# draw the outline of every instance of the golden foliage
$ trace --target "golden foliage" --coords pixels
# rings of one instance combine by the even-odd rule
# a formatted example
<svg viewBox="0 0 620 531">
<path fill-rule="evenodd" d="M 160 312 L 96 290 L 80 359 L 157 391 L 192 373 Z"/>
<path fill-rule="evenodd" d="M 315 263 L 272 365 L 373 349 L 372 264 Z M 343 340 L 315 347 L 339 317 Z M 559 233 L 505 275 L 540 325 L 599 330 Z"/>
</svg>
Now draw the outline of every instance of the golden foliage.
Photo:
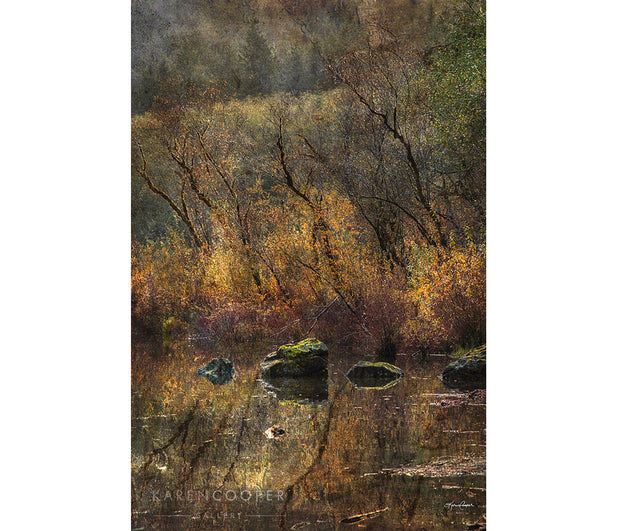
<svg viewBox="0 0 620 531">
<path fill-rule="evenodd" d="M 485 247 L 469 244 L 466 248 L 457 248 L 453 246 L 446 251 L 426 248 L 418 251 L 418 266 L 411 281 L 408 295 L 416 309 L 417 319 L 410 323 L 408 333 L 423 343 L 433 343 L 432 338 L 442 338 L 451 348 L 461 344 L 478 344 L 484 341 L 486 312 L 485 296 L 486 284 Z"/>
</svg>

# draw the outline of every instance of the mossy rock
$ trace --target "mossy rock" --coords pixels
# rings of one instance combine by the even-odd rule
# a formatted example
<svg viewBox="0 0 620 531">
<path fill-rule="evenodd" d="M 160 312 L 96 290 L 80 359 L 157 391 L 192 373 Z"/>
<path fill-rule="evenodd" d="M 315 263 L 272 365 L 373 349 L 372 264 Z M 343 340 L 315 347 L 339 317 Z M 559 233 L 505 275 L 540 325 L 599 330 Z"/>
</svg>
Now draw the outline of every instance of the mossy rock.
<svg viewBox="0 0 620 531">
<path fill-rule="evenodd" d="M 443 371 L 441 377 L 443 383 L 451 387 L 457 387 L 465 389 L 482 388 L 486 388 L 486 346 L 482 346 L 468 352 L 459 359 L 449 364 Z"/>
<path fill-rule="evenodd" d="M 268 355 L 261 364 L 261 373 L 264 378 L 285 377 L 318 377 L 327 374 L 327 368 L 328 350 L 325 344 L 316 339 L 312 338 L 293 344 L 289 344 L 280 346 L 277 351 Z"/>
<path fill-rule="evenodd" d="M 403 378 L 404 374 L 403 370 L 387 362 L 378 362 L 360 361 L 350 368 L 346 375 L 349 380 L 358 388 L 372 388 L 381 389 L 393 386 Z"/>
<path fill-rule="evenodd" d="M 233 364 L 229 360 L 221 358 L 215 358 L 207 365 L 198 369 L 198 375 L 207 378 L 215 385 L 224 385 L 232 381 L 235 372 Z"/>
</svg>

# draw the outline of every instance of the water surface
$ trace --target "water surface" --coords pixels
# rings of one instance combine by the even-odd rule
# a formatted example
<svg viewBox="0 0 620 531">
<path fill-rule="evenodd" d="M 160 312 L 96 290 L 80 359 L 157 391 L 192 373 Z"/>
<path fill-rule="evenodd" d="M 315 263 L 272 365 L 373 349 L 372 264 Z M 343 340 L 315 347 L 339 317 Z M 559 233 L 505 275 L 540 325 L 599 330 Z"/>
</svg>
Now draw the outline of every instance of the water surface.
<svg viewBox="0 0 620 531">
<path fill-rule="evenodd" d="M 202 348 L 189 341 L 164 348 L 153 343 L 135 343 L 132 358 L 132 529 L 350 529 L 465 529 L 485 516 L 485 406 L 467 403 L 445 408 L 445 400 L 459 398 L 458 393 L 443 386 L 438 376 L 450 358 L 436 355 L 423 362 L 406 355 L 398 355 L 394 364 L 404 370 L 404 377 L 394 385 L 370 389 L 355 387 L 344 375 L 360 359 L 373 359 L 347 348 L 329 345 L 329 376 L 325 381 L 262 382 L 259 371 L 260 361 L 278 345 L 266 343 Z M 230 358 L 236 370 L 232 382 L 217 386 L 196 372 L 215 357 Z M 265 432 L 275 425 L 285 433 L 271 439 Z"/>
</svg>

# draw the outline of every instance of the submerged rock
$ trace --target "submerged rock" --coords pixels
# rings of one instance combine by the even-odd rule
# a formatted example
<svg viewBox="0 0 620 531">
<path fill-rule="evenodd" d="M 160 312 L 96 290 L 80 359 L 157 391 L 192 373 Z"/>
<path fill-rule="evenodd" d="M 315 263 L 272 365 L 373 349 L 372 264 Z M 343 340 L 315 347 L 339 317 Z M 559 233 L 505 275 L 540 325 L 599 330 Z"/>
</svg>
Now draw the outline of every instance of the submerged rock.
<svg viewBox="0 0 620 531">
<path fill-rule="evenodd" d="M 349 380 L 357 387 L 362 388 L 386 388 L 396 384 L 403 378 L 404 372 L 403 370 L 387 362 L 378 362 L 360 361 L 350 368 L 346 375 Z"/>
<path fill-rule="evenodd" d="M 443 371 L 441 377 L 443 383 L 450 387 L 459 387 L 464 389 L 481 388 L 486 388 L 486 345 L 468 352 L 462 357 L 448 365 Z"/>
<path fill-rule="evenodd" d="M 235 372 L 233 364 L 229 360 L 221 358 L 215 358 L 207 365 L 198 369 L 198 375 L 206 378 L 216 385 L 224 385 L 232 381 Z"/>
<path fill-rule="evenodd" d="M 261 374 L 263 378 L 292 377 L 320 377 L 327 374 L 327 366 L 328 350 L 325 344 L 316 339 L 310 338 L 297 343 L 280 346 L 277 351 L 268 355 L 261 364 Z"/>
</svg>

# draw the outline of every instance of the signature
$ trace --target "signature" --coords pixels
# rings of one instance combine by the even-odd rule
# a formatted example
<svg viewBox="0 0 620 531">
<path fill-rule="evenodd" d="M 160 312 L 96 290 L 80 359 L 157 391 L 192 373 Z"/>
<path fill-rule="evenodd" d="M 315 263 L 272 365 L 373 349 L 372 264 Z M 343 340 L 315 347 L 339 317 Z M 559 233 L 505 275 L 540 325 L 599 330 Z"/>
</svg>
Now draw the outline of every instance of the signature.
<svg viewBox="0 0 620 531">
<path fill-rule="evenodd" d="M 474 507 L 474 504 L 466 503 L 465 501 L 461 501 L 461 502 L 457 504 L 453 502 L 449 502 L 444 505 L 444 507 L 449 509 L 451 510 L 456 508 L 461 509 L 461 508 Z"/>
</svg>

